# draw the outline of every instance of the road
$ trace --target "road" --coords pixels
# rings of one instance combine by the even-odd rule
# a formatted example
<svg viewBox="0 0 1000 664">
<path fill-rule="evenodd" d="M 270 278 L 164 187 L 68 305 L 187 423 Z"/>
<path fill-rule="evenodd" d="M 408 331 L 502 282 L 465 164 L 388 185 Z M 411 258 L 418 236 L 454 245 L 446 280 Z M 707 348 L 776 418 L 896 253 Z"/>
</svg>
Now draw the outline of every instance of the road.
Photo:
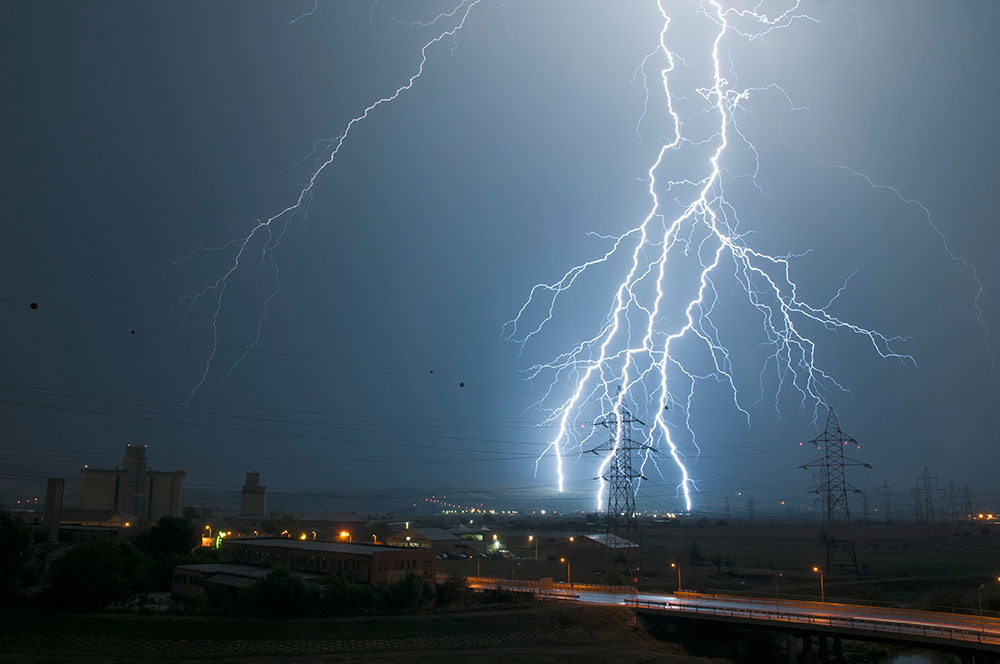
<svg viewBox="0 0 1000 664">
<path fill-rule="evenodd" d="M 544 599 L 617 606 L 633 606 L 644 612 L 671 614 L 692 618 L 749 624 L 767 627 L 836 634 L 859 638 L 886 638 L 899 641 L 968 647 L 1000 652 L 1000 619 L 970 615 L 845 604 L 700 594 L 686 591 L 672 594 L 643 592 L 637 593 L 627 588 L 558 583 L 542 589 L 537 582 L 478 578 L 469 578 L 469 586 L 480 590 L 499 587 L 508 590 L 529 591 Z"/>
</svg>

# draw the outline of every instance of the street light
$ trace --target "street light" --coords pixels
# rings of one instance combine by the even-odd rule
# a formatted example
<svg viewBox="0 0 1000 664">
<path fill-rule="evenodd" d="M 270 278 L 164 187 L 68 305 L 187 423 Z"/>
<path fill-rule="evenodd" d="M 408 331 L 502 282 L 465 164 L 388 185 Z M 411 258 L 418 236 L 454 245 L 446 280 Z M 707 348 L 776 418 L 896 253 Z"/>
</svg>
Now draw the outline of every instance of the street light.
<svg viewBox="0 0 1000 664">
<path fill-rule="evenodd" d="M 567 583 L 572 590 L 571 575 L 571 564 L 569 560 L 564 557 L 560 557 L 560 563 L 565 563 L 567 566 Z"/>
<path fill-rule="evenodd" d="M 529 535 L 529 543 L 534 542 L 534 559 L 538 561 L 538 541 L 536 537 L 532 534 L 533 535 Z"/>
<path fill-rule="evenodd" d="M 671 562 L 670 565 L 671 568 L 676 568 L 677 572 L 678 579 L 677 586 L 678 593 L 682 588 L 681 577 L 681 570 L 679 565 L 675 562 Z"/>
<path fill-rule="evenodd" d="M 814 566 L 812 571 L 820 573 L 821 589 L 821 602 L 825 602 L 825 593 L 823 576 L 823 572 L 821 568 L 817 566 Z"/>
<path fill-rule="evenodd" d="M 780 610 L 780 605 L 779 588 L 778 584 L 779 578 L 783 576 L 783 573 L 780 572 L 775 575 L 775 583 L 776 605 L 776 610 Z"/>
</svg>

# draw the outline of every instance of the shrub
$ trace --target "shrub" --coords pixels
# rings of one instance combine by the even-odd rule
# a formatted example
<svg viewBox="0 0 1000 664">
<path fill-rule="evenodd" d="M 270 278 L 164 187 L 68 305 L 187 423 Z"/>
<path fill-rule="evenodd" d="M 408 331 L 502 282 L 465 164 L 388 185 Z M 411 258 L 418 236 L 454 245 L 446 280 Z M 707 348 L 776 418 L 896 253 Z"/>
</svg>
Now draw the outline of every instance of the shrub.
<svg viewBox="0 0 1000 664">
<path fill-rule="evenodd" d="M 252 615 L 264 617 L 296 617 L 304 615 L 317 603 L 317 593 L 308 587 L 300 576 L 283 567 L 277 567 L 270 570 L 266 577 L 258 581 L 244 591 L 241 598 L 244 611 Z"/>
<path fill-rule="evenodd" d="M 474 593 L 468 586 L 466 578 L 456 575 L 451 575 L 442 583 L 436 585 L 435 599 L 437 606 L 444 607 L 450 606 L 454 604 L 464 604 L 469 602 Z"/>
<path fill-rule="evenodd" d="M 4 510 L 0 515 L 0 605 L 12 602 L 23 595 L 25 589 L 40 578 L 41 565 L 35 554 L 31 528 L 18 517 Z"/>
<path fill-rule="evenodd" d="M 85 543 L 72 549 L 52 564 L 51 579 L 53 590 L 62 606 L 69 609 L 96 610 L 103 609 L 113 603 L 123 603 L 148 587 L 147 560 L 131 543 L 108 539 Z"/>
<path fill-rule="evenodd" d="M 423 579 L 412 573 L 408 573 L 405 577 L 387 586 L 383 592 L 383 602 L 387 608 L 398 610 L 417 608 L 424 596 L 425 591 Z"/>
<path fill-rule="evenodd" d="M 353 583 L 337 575 L 331 575 L 326 581 L 323 591 L 323 604 L 326 609 L 334 613 L 348 613 L 371 608 L 375 602 L 370 587 Z"/>
</svg>

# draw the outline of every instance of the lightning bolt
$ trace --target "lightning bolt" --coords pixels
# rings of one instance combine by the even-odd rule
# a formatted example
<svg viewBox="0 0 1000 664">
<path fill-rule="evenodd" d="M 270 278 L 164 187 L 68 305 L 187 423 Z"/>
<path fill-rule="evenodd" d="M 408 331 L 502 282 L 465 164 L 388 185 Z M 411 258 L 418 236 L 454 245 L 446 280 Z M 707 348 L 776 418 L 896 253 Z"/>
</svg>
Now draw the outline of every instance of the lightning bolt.
<svg viewBox="0 0 1000 664">
<path fill-rule="evenodd" d="M 391 104 L 412 88 L 423 74 L 433 47 L 446 40 L 454 40 L 467 23 L 471 12 L 483 0 L 462 0 L 453 10 L 441 13 L 431 21 L 415 23 L 422 26 L 433 26 L 452 17 L 456 20 L 452 27 L 442 30 L 420 48 L 417 70 L 391 93 L 372 102 L 346 124 L 341 132 L 333 138 L 318 141 L 309 155 L 298 162 L 297 166 L 317 154 L 321 155 L 318 163 L 291 203 L 271 216 L 256 220 L 247 234 L 216 247 L 199 248 L 172 264 L 183 262 L 202 252 L 234 251 L 231 263 L 215 280 L 200 291 L 186 296 L 178 306 L 185 305 L 188 312 L 197 301 L 213 295 L 215 300 L 211 323 L 212 344 L 199 380 L 185 398 L 185 405 L 205 386 L 215 362 L 219 346 L 219 319 L 223 309 L 226 290 L 231 279 L 244 267 L 269 268 L 274 276 L 274 286 L 264 299 L 261 313 L 258 318 L 254 340 L 225 372 L 223 383 L 233 370 L 258 344 L 271 300 L 277 295 L 279 283 L 277 263 L 274 256 L 292 220 L 298 215 L 306 216 L 318 178 L 337 158 L 346 141 L 355 129 L 380 107 Z M 313 9 L 289 22 L 293 23 L 315 12 L 319 2 Z M 454 53 L 454 41 L 450 51 Z"/>
<path fill-rule="evenodd" d="M 700 451 L 690 414 L 698 387 L 708 382 L 721 383 L 731 395 L 733 406 L 750 424 L 750 412 L 742 405 L 730 354 L 712 317 L 720 298 L 715 282 L 730 274 L 760 320 L 763 339 L 771 350 L 760 371 L 762 397 L 767 377 L 776 382 L 775 409 L 781 396 L 792 394 L 802 410 L 811 409 L 815 421 L 824 402 L 825 389 L 845 389 L 822 368 L 811 330 L 842 331 L 865 339 L 879 357 L 917 364 L 912 357 L 897 350 L 902 340 L 838 316 L 832 311 L 850 276 L 825 305 L 812 304 L 800 295 L 792 264 L 797 255 L 772 255 L 753 247 L 741 228 L 736 206 L 726 196 L 726 184 L 737 177 L 750 178 L 757 189 L 758 152 L 737 124 L 737 115 L 753 95 L 779 94 L 793 110 L 799 110 L 779 85 L 739 89 L 733 68 L 723 69 L 723 46 L 729 39 L 753 42 L 800 21 L 816 22 L 793 0 L 784 11 L 769 16 L 758 2 L 750 9 L 725 8 L 720 0 L 705 0 L 695 6 L 698 18 L 707 21 L 714 33 L 704 53 L 682 57 L 667 45 L 672 19 L 661 0 L 657 1 L 662 27 L 657 45 L 638 66 L 647 106 L 652 95 L 646 68 L 659 61 L 662 99 L 670 127 L 647 171 L 649 210 L 640 223 L 609 239 L 606 252 L 569 269 L 557 281 L 535 284 L 517 314 L 505 326 L 506 337 L 524 346 L 555 317 L 558 302 L 589 270 L 620 264 L 624 271 L 596 333 L 550 361 L 530 367 L 528 377 L 549 379 L 541 404 L 553 398 L 558 404 L 546 410 L 545 425 L 555 425 L 556 433 L 535 463 L 536 474 L 543 458 L 554 456 L 558 490 L 564 490 L 566 454 L 572 449 L 582 451 L 596 429 L 583 421 L 587 410 L 617 413 L 628 400 L 645 403 L 656 413 L 649 430 L 642 431 L 642 465 L 656 463 L 652 449 L 660 448 L 678 470 L 677 492 L 690 512 L 695 484 L 674 425 L 683 427 L 693 453 Z M 742 149 L 754 166 L 748 173 L 734 173 L 724 166 L 726 158 Z M 695 76 L 686 71 L 700 57 L 711 61 L 710 75 L 694 83 L 685 83 Z M 599 465 L 602 476 L 622 443 L 621 423 L 613 430 L 614 444 Z M 597 510 L 604 509 L 605 483 L 601 480 L 596 496 Z M 556 387 L 567 382 L 573 386 L 568 397 L 556 397 Z M 680 423 L 668 422 L 667 413 L 672 406 L 684 416 Z M 690 169 L 682 178 L 666 174 L 670 167 Z M 646 117 L 645 109 L 636 126 L 637 135 Z"/>
</svg>

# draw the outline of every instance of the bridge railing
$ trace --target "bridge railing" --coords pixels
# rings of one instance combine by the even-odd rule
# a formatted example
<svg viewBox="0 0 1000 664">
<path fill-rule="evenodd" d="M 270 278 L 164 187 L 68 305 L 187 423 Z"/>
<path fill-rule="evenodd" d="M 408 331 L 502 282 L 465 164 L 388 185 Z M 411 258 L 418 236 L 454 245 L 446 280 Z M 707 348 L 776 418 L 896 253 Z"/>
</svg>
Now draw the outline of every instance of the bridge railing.
<svg viewBox="0 0 1000 664">
<path fill-rule="evenodd" d="M 532 592 L 541 599 L 580 601 L 580 592 L 596 592 L 624 596 L 624 603 L 629 606 L 665 612 L 728 617 L 753 621 L 822 626 L 902 636 L 916 636 L 995 645 L 1000 645 L 1000 636 L 995 632 L 1000 626 L 995 619 L 988 621 L 993 631 L 987 631 L 981 618 L 952 614 L 939 614 L 923 611 L 795 600 L 785 600 L 786 610 L 781 609 L 782 600 L 687 592 L 677 593 L 678 602 L 651 599 L 627 586 L 604 586 L 592 584 L 577 584 L 555 583 L 543 586 L 536 580 L 515 580 L 491 577 L 468 577 L 469 586 L 480 589 L 495 588 Z M 803 611 L 823 612 L 832 610 L 860 610 L 861 616 L 834 616 L 814 615 Z M 961 626 L 950 626 L 926 624 L 943 618 L 960 622 Z M 700 602 L 753 604 L 749 607 L 710 606 Z M 800 611 L 794 612 L 786 609 L 793 606 Z"/>
<path fill-rule="evenodd" d="M 812 608 L 818 610 L 827 610 L 832 608 L 852 609 L 868 616 L 878 616 L 890 619 L 905 617 L 915 621 L 941 620 L 942 615 L 937 612 L 914 609 L 879 606 L 857 605 L 851 603 L 825 602 L 809 600 L 751 597 L 713 593 L 699 593 L 684 591 L 676 593 L 676 596 L 689 599 L 704 599 L 723 602 L 737 602 L 745 604 L 752 604 L 769 607 L 774 606 L 778 611 L 783 603 L 788 607 L 792 605 L 799 608 Z M 992 628 L 1000 629 L 1000 622 L 994 618 L 968 614 L 946 613 L 948 620 L 965 624 L 973 628 L 989 623 Z"/>
<path fill-rule="evenodd" d="M 890 620 L 886 618 L 821 616 L 755 608 L 720 607 L 645 600 L 641 598 L 628 603 L 637 607 L 669 612 L 722 616 L 751 620 L 822 626 L 852 630 L 861 630 L 887 634 L 917 636 L 1000 645 L 1000 637 L 979 629 L 918 624 L 901 620 Z"/>
<path fill-rule="evenodd" d="M 478 586 L 487 587 L 504 586 L 528 589 L 571 591 L 580 591 L 601 592 L 628 595 L 635 595 L 635 589 L 629 586 L 618 586 L 578 583 L 554 582 L 550 585 L 543 586 L 536 580 L 527 580 L 507 579 L 496 577 L 467 577 L 467 583 L 471 586 Z"/>
</svg>

